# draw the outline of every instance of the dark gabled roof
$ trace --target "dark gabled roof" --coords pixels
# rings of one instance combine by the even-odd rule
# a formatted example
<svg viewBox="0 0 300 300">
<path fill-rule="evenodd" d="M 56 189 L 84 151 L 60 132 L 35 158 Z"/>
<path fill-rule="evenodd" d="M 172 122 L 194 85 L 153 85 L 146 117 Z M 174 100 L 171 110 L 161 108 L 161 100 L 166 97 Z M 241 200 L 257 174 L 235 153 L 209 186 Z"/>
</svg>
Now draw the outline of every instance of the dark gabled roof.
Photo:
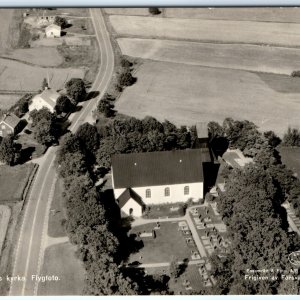
<svg viewBox="0 0 300 300">
<path fill-rule="evenodd" d="M 114 186 L 116 188 L 141 187 L 163 185 L 188 183 L 199 182 L 203 182 L 203 162 L 211 161 L 209 151 L 208 149 L 203 148 L 201 149 L 191 149 L 171 151 L 151 152 L 142 153 L 120 154 L 112 156 L 112 163 Z"/>
<path fill-rule="evenodd" d="M 139 195 L 132 190 L 133 189 L 127 188 L 119 197 L 117 200 L 118 200 L 119 207 L 121 208 L 127 203 L 130 198 L 134 199 L 139 205 L 144 206 L 144 202 L 143 204 L 142 200 Z"/>
</svg>

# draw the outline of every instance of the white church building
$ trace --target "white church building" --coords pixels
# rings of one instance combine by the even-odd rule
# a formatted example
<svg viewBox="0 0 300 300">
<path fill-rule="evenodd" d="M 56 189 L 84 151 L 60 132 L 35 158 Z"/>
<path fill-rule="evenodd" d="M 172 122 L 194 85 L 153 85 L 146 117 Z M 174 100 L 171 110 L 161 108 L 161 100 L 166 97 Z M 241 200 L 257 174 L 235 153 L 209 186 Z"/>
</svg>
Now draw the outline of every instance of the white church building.
<svg viewBox="0 0 300 300">
<path fill-rule="evenodd" d="M 155 205 L 159 204 L 185 202 L 190 199 L 196 201 L 203 198 L 204 190 L 204 177 L 203 164 L 211 161 L 209 151 L 206 147 L 201 149 L 192 149 L 169 151 L 122 154 L 112 156 L 112 183 L 115 197 L 122 212 L 137 217 L 141 217 L 144 209 L 147 205 Z"/>
</svg>

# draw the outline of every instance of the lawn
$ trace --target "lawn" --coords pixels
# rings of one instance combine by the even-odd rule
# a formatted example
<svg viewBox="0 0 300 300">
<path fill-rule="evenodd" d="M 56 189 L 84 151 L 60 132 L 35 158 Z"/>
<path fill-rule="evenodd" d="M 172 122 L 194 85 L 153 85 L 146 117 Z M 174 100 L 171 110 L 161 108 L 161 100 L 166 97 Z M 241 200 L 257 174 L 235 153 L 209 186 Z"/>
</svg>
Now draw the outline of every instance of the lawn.
<svg viewBox="0 0 300 300">
<path fill-rule="evenodd" d="M 294 126 L 300 126 L 299 114 L 300 96 L 299 84 L 294 78 L 276 75 L 277 85 L 283 86 L 288 85 L 290 89 L 289 93 L 277 91 L 273 82 L 269 83 L 270 78 L 250 72 L 238 70 L 203 67 L 176 63 L 145 61 L 139 68 L 135 74 L 137 81 L 133 86 L 126 88 L 116 103 L 115 107 L 118 112 L 139 118 L 151 115 L 161 121 L 167 119 L 177 125 L 193 125 L 198 121 L 207 122 L 212 121 L 223 122 L 224 118 L 229 117 L 236 119 L 245 119 L 253 121 L 262 130 L 273 130 L 281 137 L 289 125 Z"/>
<path fill-rule="evenodd" d="M 22 200 L 23 194 L 26 187 L 31 174 L 34 168 L 34 164 L 23 164 L 25 165 L 20 165 L 12 167 L 4 165 L 0 166 L 0 203 L 6 204 L 11 202 L 13 203 Z"/>
<path fill-rule="evenodd" d="M 147 237 L 142 239 L 144 243 L 144 247 L 137 253 L 132 254 L 129 259 L 129 262 L 139 261 L 141 263 L 155 263 L 170 262 L 173 257 L 181 261 L 187 258 L 190 258 L 190 252 L 192 248 L 190 248 L 186 245 L 185 238 L 178 229 L 178 222 L 163 222 L 160 229 L 156 231 L 156 238 Z M 136 233 L 145 231 L 150 233 L 154 228 L 157 223 L 152 223 L 148 224 L 135 227 L 131 231 L 131 233 Z M 142 259 L 139 257 L 142 256 Z"/>
<path fill-rule="evenodd" d="M 52 67 L 59 66 L 63 61 L 63 59 L 55 47 L 37 47 L 39 48 L 20 49 L 16 49 L 5 56 L 7 57 L 33 64 L 40 66 Z"/>
<path fill-rule="evenodd" d="M 111 15 L 109 19 L 118 36 L 170 39 L 199 41 L 208 42 L 248 44 L 267 45 L 274 45 L 288 47 L 296 47 L 300 46 L 300 38 L 299 34 L 300 28 L 300 24 L 294 23 L 258 22 L 253 21 L 215 20 L 193 19 L 163 18 L 136 16 Z"/>
<path fill-rule="evenodd" d="M 93 25 L 90 19 L 88 18 L 83 18 L 79 19 L 77 18 L 71 19 L 73 18 L 68 18 L 69 23 L 70 21 L 71 26 L 65 29 L 62 30 L 68 34 L 66 35 L 75 33 L 78 34 L 85 34 L 90 35 L 94 34 L 94 30 Z"/>
<path fill-rule="evenodd" d="M 72 77 L 83 78 L 85 73 L 85 71 L 81 68 L 46 68 L 35 66 L 28 65 L 17 61 L 13 61 L 6 59 L 0 59 L 0 90 L 7 90 L 38 91 L 41 87 L 43 79 L 49 76 L 50 85 L 54 90 L 62 89 L 67 81 Z"/>
<path fill-rule="evenodd" d="M 84 78 L 89 81 L 93 81 L 98 69 L 99 63 L 100 65 L 98 54 L 98 49 L 95 38 L 85 38 L 90 41 L 90 45 L 61 45 L 57 47 L 60 54 L 64 59 L 64 61 L 61 65 L 61 67 L 66 68 L 72 68 L 76 67 L 80 68 L 84 67 L 88 72 Z M 76 77 L 75 75 L 71 77 Z"/>
<path fill-rule="evenodd" d="M 290 147 L 280 147 L 279 150 L 282 160 L 283 163 L 290 169 L 295 173 L 296 173 L 299 178 L 300 176 L 300 148 L 294 147 L 296 148 Z"/>
<path fill-rule="evenodd" d="M 276 47 L 264 47 L 256 45 L 249 45 L 190 42 L 170 40 L 131 38 L 120 38 L 117 40 L 124 55 L 159 61 L 174 62 L 211 67 L 237 69 L 259 72 L 264 72 L 290 75 L 295 70 L 300 70 L 300 49 Z"/>
<path fill-rule="evenodd" d="M 51 281 L 41 282 L 38 287 L 38 296 L 50 296 L 79 295 L 83 294 L 85 271 L 82 264 L 75 256 L 75 247 L 69 243 L 63 243 L 48 247 L 45 252 L 44 259 L 44 263 L 42 269 L 41 274 L 46 275 L 54 275 L 59 277 L 60 281 Z"/>
<path fill-rule="evenodd" d="M 53 199 L 51 205 L 49 217 L 48 231 L 48 235 L 52 237 L 62 237 L 66 236 L 66 233 L 64 227 L 65 217 L 64 213 L 63 200 L 62 193 L 64 189 L 63 188 L 63 183 L 62 179 L 58 178 L 56 182 Z"/>
<path fill-rule="evenodd" d="M 23 132 L 18 136 L 17 143 L 18 143 L 22 145 L 22 157 L 23 161 L 27 162 L 30 158 L 37 158 L 44 154 L 46 150 L 46 146 L 39 144 L 34 138 L 32 133 L 28 134 Z"/>
</svg>

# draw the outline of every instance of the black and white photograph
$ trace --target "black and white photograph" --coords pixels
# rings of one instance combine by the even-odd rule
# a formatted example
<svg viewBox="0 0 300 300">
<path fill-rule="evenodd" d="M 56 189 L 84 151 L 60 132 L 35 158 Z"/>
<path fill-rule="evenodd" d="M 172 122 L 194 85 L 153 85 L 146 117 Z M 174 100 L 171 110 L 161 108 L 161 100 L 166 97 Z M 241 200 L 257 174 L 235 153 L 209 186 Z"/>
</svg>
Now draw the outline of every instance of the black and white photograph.
<svg viewBox="0 0 300 300">
<path fill-rule="evenodd" d="M 228 295 L 300 295 L 300 7 L 92 7 L 51 7 L 0 8 L 0 296 L 47 296 Z"/>
</svg>

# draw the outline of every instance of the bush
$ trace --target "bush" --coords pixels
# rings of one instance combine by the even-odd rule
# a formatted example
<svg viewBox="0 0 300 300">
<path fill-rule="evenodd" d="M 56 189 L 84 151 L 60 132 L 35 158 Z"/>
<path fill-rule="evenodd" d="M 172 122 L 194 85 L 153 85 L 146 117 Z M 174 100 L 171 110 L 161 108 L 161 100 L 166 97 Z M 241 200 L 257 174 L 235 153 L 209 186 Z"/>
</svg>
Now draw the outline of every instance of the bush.
<svg viewBox="0 0 300 300">
<path fill-rule="evenodd" d="M 136 82 L 136 77 L 135 79 L 129 71 L 125 72 L 120 74 L 118 79 L 119 85 L 123 87 L 130 86 Z"/>
<path fill-rule="evenodd" d="M 153 7 L 149 8 L 149 13 L 153 15 L 157 15 L 161 13 L 161 11 L 156 7 Z"/>
<path fill-rule="evenodd" d="M 292 77 L 300 77 L 300 71 L 299 70 L 297 71 L 293 71 L 291 74 Z"/>
</svg>

